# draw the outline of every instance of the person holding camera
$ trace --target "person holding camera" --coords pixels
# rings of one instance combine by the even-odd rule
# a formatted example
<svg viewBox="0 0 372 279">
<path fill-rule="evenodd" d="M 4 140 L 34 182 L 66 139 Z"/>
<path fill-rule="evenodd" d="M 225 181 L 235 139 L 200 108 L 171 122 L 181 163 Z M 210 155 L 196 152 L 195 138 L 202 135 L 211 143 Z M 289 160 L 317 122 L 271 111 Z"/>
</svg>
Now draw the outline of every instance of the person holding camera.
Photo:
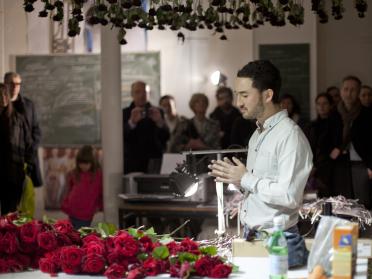
<svg viewBox="0 0 372 279">
<path fill-rule="evenodd" d="M 166 143 L 170 136 L 169 131 L 164 119 L 164 115 L 161 109 L 151 105 L 149 101 L 149 94 L 146 90 L 146 83 L 142 81 L 136 81 L 131 86 L 132 104 L 123 110 L 123 123 L 124 127 L 123 131 L 124 147 L 124 174 L 132 172 L 144 172 L 144 173 L 159 172 L 162 155 L 166 148 Z"/>
</svg>

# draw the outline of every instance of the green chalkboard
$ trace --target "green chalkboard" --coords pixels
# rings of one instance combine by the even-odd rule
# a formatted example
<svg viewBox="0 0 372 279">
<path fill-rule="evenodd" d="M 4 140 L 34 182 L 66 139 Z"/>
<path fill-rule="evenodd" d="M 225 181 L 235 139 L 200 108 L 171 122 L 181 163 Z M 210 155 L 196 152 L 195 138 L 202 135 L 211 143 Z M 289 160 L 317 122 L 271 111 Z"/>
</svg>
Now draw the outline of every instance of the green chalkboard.
<svg viewBox="0 0 372 279">
<path fill-rule="evenodd" d="M 276 44 L 272 45 L 259 45 L 259 58 L 269 60 L 280 70 L 282 78 L 282 85 L 281 94 L 290 94 L 294 96 L 298 102 L 301 108 L 301 114 L 304 119 L 309 119 L 310 113 L 310 48 L 309 44 Z"/>
<path fill-rule="evenodd" d="M 16 71 L 22 76 L 22 94 L 33 100 L 37 110 L 43 135 L 42 140 L 42 145 L 71 145 L 92 144 L 99 145 L 101 140 L 100 131 L 101 86 L 100 81 L 100 55 L 31 55 L 29 56 L 16 56 Z M 160 53 L 151 52 L 147 53 L 122 53 L 122 108 L 130 103 L 130 84 L 136 80 L 143 80 L 149 84 L 152 92 L 151 101 L 156 103 L 160 96 Z"/>
</svg>

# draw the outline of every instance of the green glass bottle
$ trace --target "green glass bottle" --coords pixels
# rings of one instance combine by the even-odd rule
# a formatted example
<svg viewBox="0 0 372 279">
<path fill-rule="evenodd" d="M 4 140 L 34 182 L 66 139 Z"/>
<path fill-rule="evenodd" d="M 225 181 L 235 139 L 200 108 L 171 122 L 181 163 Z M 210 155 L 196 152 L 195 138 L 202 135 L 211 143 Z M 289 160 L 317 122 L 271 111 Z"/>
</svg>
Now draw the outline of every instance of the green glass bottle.
<svg viewBox="0 0 372 279">
<path fill-rule="evenodd" d="M 267 248 L 269 253 L 270 271 L 270 279 L 287 279 L 288 265 L 288 253 L 287 242 L 283 231 L 284 229 L 284 220 L 281 215 L 274 218 L 274 230 L 267 243 Z"/>
</svg>

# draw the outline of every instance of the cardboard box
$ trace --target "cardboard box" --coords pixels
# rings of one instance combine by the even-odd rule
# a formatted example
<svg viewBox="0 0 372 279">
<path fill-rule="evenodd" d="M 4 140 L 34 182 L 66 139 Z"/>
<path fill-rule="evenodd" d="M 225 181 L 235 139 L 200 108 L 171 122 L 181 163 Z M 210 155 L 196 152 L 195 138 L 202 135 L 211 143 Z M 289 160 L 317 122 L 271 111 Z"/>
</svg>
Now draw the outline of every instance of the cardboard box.
<svg viewBox="0 0 372 279">
<path fill-rule="evenodd" d="M 333 249 L 332 272 L 333 279 L 351 279 L 355 270 L 357 253 L 357 244 L 359 229 L 358 224 L 354 223 L 349 225 L 339 226 L 334 228 L 333 232 L 332 245 Z"/>
<path fill-rule="evenodd" d="M 268 257 L 268 252 L 264 245 L 263 241 L 258 240 L 251 242 L 245 241 L 244 239 L 238 238 L 240 239 L 234 239 L 232 243 L 232 253 L 233 257 Z M 313 240 L 314 239 L 305 239 L 306 246 L 309 251 L 310 251 Z"/>
</svg>

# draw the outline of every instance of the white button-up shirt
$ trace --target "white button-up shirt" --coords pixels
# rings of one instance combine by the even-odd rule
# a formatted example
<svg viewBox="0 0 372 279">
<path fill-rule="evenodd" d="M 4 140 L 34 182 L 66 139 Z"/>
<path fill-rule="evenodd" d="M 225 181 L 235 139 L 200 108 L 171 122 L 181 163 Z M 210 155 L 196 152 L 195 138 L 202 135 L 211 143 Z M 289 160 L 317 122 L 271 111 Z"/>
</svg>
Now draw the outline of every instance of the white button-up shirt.
<svg viewBox="0 0 372 279">
<path fill-rule="evenodd" d="M 288 117 L 287 111 L 283 110 L 275 114 L 266 120 L 263 125 L 263 129 L 257 129 L 252 136 L 249 142 L 247 162 L 246 166 L 248 171 L 241 179 L 241 186 L 249 193 L 243 202 L 241 213 L 241 222 L 249 228 L 269 229 L 273 227 L 273 217 L 281 215 L 285 218 L 285 230 L 295 225 L 298 220 L 298 211 L 302 203 L 304 188 L 313 165 L 312 162 L 312 152 L 309 144 L 304 134 L 298 125 Z"/>
</svg>

